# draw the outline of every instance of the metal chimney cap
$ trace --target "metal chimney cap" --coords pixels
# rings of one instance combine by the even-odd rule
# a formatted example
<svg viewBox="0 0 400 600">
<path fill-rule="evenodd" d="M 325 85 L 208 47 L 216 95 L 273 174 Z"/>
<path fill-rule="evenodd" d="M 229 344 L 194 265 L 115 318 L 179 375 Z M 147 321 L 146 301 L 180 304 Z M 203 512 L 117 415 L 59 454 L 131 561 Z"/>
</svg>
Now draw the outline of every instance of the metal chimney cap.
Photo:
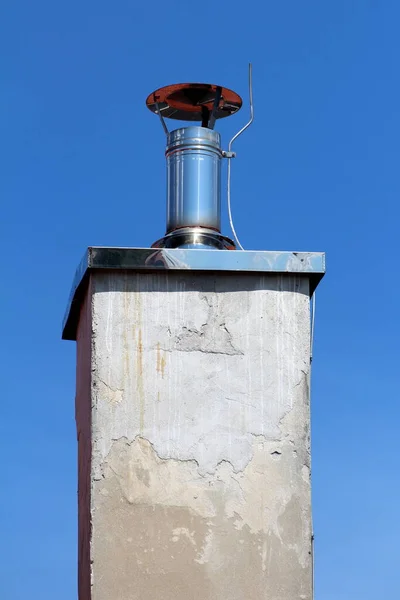
<svg viewBox="0 0 400 600">
<path fill-rule="evenodd" d="M 147 107 L 154 113 L 160 112 L 163 117 L 179 120 L 188 121 L 204 121 L 205 112 L 215 114 L 215 119 L 223 118 L 231 115 L 237 112 L 242 106 L 242 99 L 238 94 L 227 88 L 211 84 L 197 83 L 183 83 L 166 86 L 155 91 L 149 95 L 146 101 Z"/>
</svg>

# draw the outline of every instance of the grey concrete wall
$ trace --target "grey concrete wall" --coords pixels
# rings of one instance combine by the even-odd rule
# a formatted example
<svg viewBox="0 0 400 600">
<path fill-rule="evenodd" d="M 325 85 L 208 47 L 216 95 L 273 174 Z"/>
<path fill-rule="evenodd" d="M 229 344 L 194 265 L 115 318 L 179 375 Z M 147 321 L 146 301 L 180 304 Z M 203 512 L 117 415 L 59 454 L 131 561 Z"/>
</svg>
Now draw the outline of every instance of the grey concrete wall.
<svg viewBox="0 0 400 600">
<path fill-rule="evenodd" d="M 92 276 L 91 413 L 91 537 L 90 544 L 92 600 L 311 600 L 311 553 L 309 414 L 309 308 L 307 277 L 248 274 L 205 274 L 189 272 L 159 274 L 99 273 Z"/>
</svg>

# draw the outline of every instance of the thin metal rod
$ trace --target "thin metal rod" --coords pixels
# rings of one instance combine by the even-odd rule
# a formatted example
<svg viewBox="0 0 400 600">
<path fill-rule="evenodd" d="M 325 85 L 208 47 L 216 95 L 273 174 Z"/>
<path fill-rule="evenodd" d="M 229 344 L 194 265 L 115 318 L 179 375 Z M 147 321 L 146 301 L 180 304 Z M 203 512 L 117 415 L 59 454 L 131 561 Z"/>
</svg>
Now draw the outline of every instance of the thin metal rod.
<svg viewBox="0 0 400 600">
<path fill-rule="evenodd" d="M 216 90 L 216 94 L 214 100 L 213 107 L 210 118 L 208 124 L 208 128 L 213 129 L 215 124 L 217 114 L 217 110 L 218 110 L 222 92 L 222 89 L 219 85 Z"/>
<path fill-rule="evenodd" d="M 208 126 L 209 119 L 210 115 L 210 111 L 207 106 L 203 105 L 201 106 L 202 118 L 202 125 L 200 126 L 207 128 Z"/>
<path fill-rule="evenodd" d="M 231 149 L 234 142 L 252 123 L 254 119 L 253 93 L 252 84 L 252 65 L 253 64 L 249 63 L 249 90 L 250 112 L 250 119 L 245 126 L 240 129 L 232 138 L 229 143 L 228 148 L 229 155 L 231 153 Z M 235 230 L 232 217 L 231 204 L 231 162 L 232 156 L 228 156 L 227 188 L 227 196 L 228 214 L 230 226 L 236 243 L 238 247 L 242 250 L 244 249 L 239 240 Z"/>
<path fill-rule="evenodd" d="M 243 128 L 239 130 L 232 138 L 229 143 L 228 147 L 228 151 L 231 151 L 231 147 L 234 142 L 252 123 L 254 119 L 253 95 L 252 84 L 252 65 L 253 64 L 249 63 L 249 89 L 250 111 L 250 119 Z"/>
<path fill-rule="evenodd" d="M 168 137 L 169 133 L 169 131 L 166 124 L 161 112 L 158 102 L 155 102 L 156 108 L 157 109 L 156 111 L 159 116 L 162 126 L 167 137 Z"/>
</svg>

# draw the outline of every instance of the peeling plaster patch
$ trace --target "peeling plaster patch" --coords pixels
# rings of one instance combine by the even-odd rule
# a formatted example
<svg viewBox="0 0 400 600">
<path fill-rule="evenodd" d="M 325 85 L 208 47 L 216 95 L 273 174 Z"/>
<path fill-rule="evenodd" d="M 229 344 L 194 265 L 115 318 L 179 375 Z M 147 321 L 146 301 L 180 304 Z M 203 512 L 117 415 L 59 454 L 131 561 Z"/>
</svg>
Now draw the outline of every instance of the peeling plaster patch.
<svg viewBox="0 0 400 600">
<path fill-rule="evenodd" d="M 212 555 L 213 543 L 213 531 L 211 527 L 210 527 L 207 532 L 204 538 L 202 546 L 195 559 L 194 559 L 196 563 L 201 564 L 205 564 L 209 563 Z"/>
<path fill-rule="evenodd" d="M 228 329 L 225 320 L 223 308 L 217 295 L 208 295 L 201 293 L 199 295 L 200 300 L 205 302 L 208 309 L 207 319 L 199 328 L 183 326 L 181 332 L 176 335 L 174 341 L 174 350 L 185 352 L 201 352 L 213 354 L 232 355 L 243 355 L 242 351 L 235 347 L 233 343 L 232 335 Z"/>
<path fill-rule="evenodd" d="M 93 382 L 93 387 L 97 389 L 98 394 L 108 402 L 111 404 L 117 404 L 121 403 L 123 399 L 124 391 L 122 388 L 113 387 L 98 377 L 96 377 Z"/>
<path fill-rule="evenodd" d="M 161 458 L 148 440 L 139 437 L 131 443 L 124 439 L 116 440 L 102 468 L 102 485 L 113 473 L 118 483 L 122 498 L 129 504 L 135 505 L 190 506 L 203 518 L 208 519 L 219 515 L 232 520 L 232 527 L 242 530 L 246 525 L 252 533 L 273 531 L 281 538 L 280 528 L 278 520 L 270 520 L 269 514 L 281 515 L 292 500 L 293 492 L 284 485 L 283 467 L 272 458 L 269 459 L 271 442 L 265 440 L 261 449 L 259 440 L 254 443 L 253 458 L 242 472 L 236 473 L 229 461 L 221 461 L 214 474 L 201 474 L 195 460 L 181 460 Z M 300 470 L 295 485 L 304 485 Z M 291 460 L 291 453 L 286 453 L 289 464 Z M 259 511 L 254 510 L 254 505 L 259 506 Z"/>
<path fill-rule="evenodd" d="M 213 354 L 232 355 L 243 355 L 243 352 L 237 349 L 233 345 L 231 335 L 226 327 L 225 323 L 215 324 L 212 323 L 203 325 L 200 331 L 195 329 L 190 329 L 186 327 L 182 327 L 182 333 L 178 334 L 175 339 L 175 350 L 183 352 L 201 352 Z"/>
<path fill-rule="evenodd" d="M 195 536 L 195 532 L 193 531 L 190 532 L 187 528 L 183 527 L 179 527 L 174 529 L 173 529 L 172 533 L 173 535 L 172 540 L 173 542 L 177 542 L 179 541 L 181 536 L 185 536 L 190 542 L 192 545 L 197 546 L 196 542 L 194 538 Z"/>
<path fill-rule="evenodd" d="M 123 439 L 115 441 L 103 467 L 104 478 L 95 487 L 109 492 L 97 494 L 93 520 L 94 559 L 99 573 L 105 574 L 101 581 L 94 579 L 95 600 L 108 600 L 111 587 L 115 586 L 114 597 L 119 586 L 138 599 L 158 589 L 162 582 L 162 597 L 172 600 L 177 585 L 186 598 L 222 600 L 228 596 L 242 600 L 249 598 L 250 589 L 256 598 L 279 598 L 272 593 L 278 580 L 283 594 L 280 598 L 295 597 L 298 592 L 307 590 L 310 555 L 302 549 L 308 547 L 306 515 L 299 511 L 299 499 L 283 485 L 284 477 L 272 458 L 268 459 L 271 448 L 267 441 L 260 450 L 260 440 L 254 440 L 254 458 L 242 473 L 236 475 L 228 462 L 221 463 L 214 475 L 200 475 L 196 462 L 160 458 L 149 441 L 138 437 L 132 444 Z M 293 577 L 283 577 L 282 556 L 289 562 Z M 113 570 L 100 566 L 109 556 L 113 556 Z M 113 519 L 113 534 L 108 536 L 108 517 Z M 118 561 L 119 553 L 123 558 L 123 570 Z M 179 572 L 179 577 L 176 581 L 171 574 Z M 196 591 L 196 580 L 203 593 Z M 192 585 L 190 595 L 185 587 Z"/>
</svg>

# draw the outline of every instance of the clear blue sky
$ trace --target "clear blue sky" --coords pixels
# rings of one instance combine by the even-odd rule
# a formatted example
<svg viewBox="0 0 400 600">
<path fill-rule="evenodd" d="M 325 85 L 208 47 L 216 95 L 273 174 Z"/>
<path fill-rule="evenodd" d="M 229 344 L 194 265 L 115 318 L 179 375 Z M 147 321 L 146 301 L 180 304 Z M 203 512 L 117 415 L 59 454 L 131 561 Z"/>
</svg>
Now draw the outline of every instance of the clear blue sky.
<svg viewBox="0 0 400 600">
<path fill-rule="evenodd" d="M 396 0 L 282 0 L 278 2 L 169 2 L 97 1 L 3 0 L 0 10 L 0 175 L 2 264 L 0 445 L 2 458 L 0 505 L 0 596 L 6 600 L 68 600 L 76 597 L 76 444 L 74 419 L 75 343 L 60 341 L 61 322 L 75 267 L 87 245 L 147 246 L 164 233 L 164 136 L 157 120 L 144 106 L 145 97 L 155 88 L 170 83 L 195 80 L 220 83 L 246 96 L 247 62 L 253 60 L 256 120 L 251 130 L 237 143 L 233 177 L 233 209 L 239 238 L 247 249 L 327 251 L 328 272 L 318 290 L 312 398 L 313 454 L 313 495 L 316 541 L 316 600 L 394 599 L 400 597 L 399 541 L 399 338 L 398 279 L 400 118 L 400 3 Z M 243 110 L 220 125 L 224 139 L 242 125 L 247 116 Z"/>
</svg>

